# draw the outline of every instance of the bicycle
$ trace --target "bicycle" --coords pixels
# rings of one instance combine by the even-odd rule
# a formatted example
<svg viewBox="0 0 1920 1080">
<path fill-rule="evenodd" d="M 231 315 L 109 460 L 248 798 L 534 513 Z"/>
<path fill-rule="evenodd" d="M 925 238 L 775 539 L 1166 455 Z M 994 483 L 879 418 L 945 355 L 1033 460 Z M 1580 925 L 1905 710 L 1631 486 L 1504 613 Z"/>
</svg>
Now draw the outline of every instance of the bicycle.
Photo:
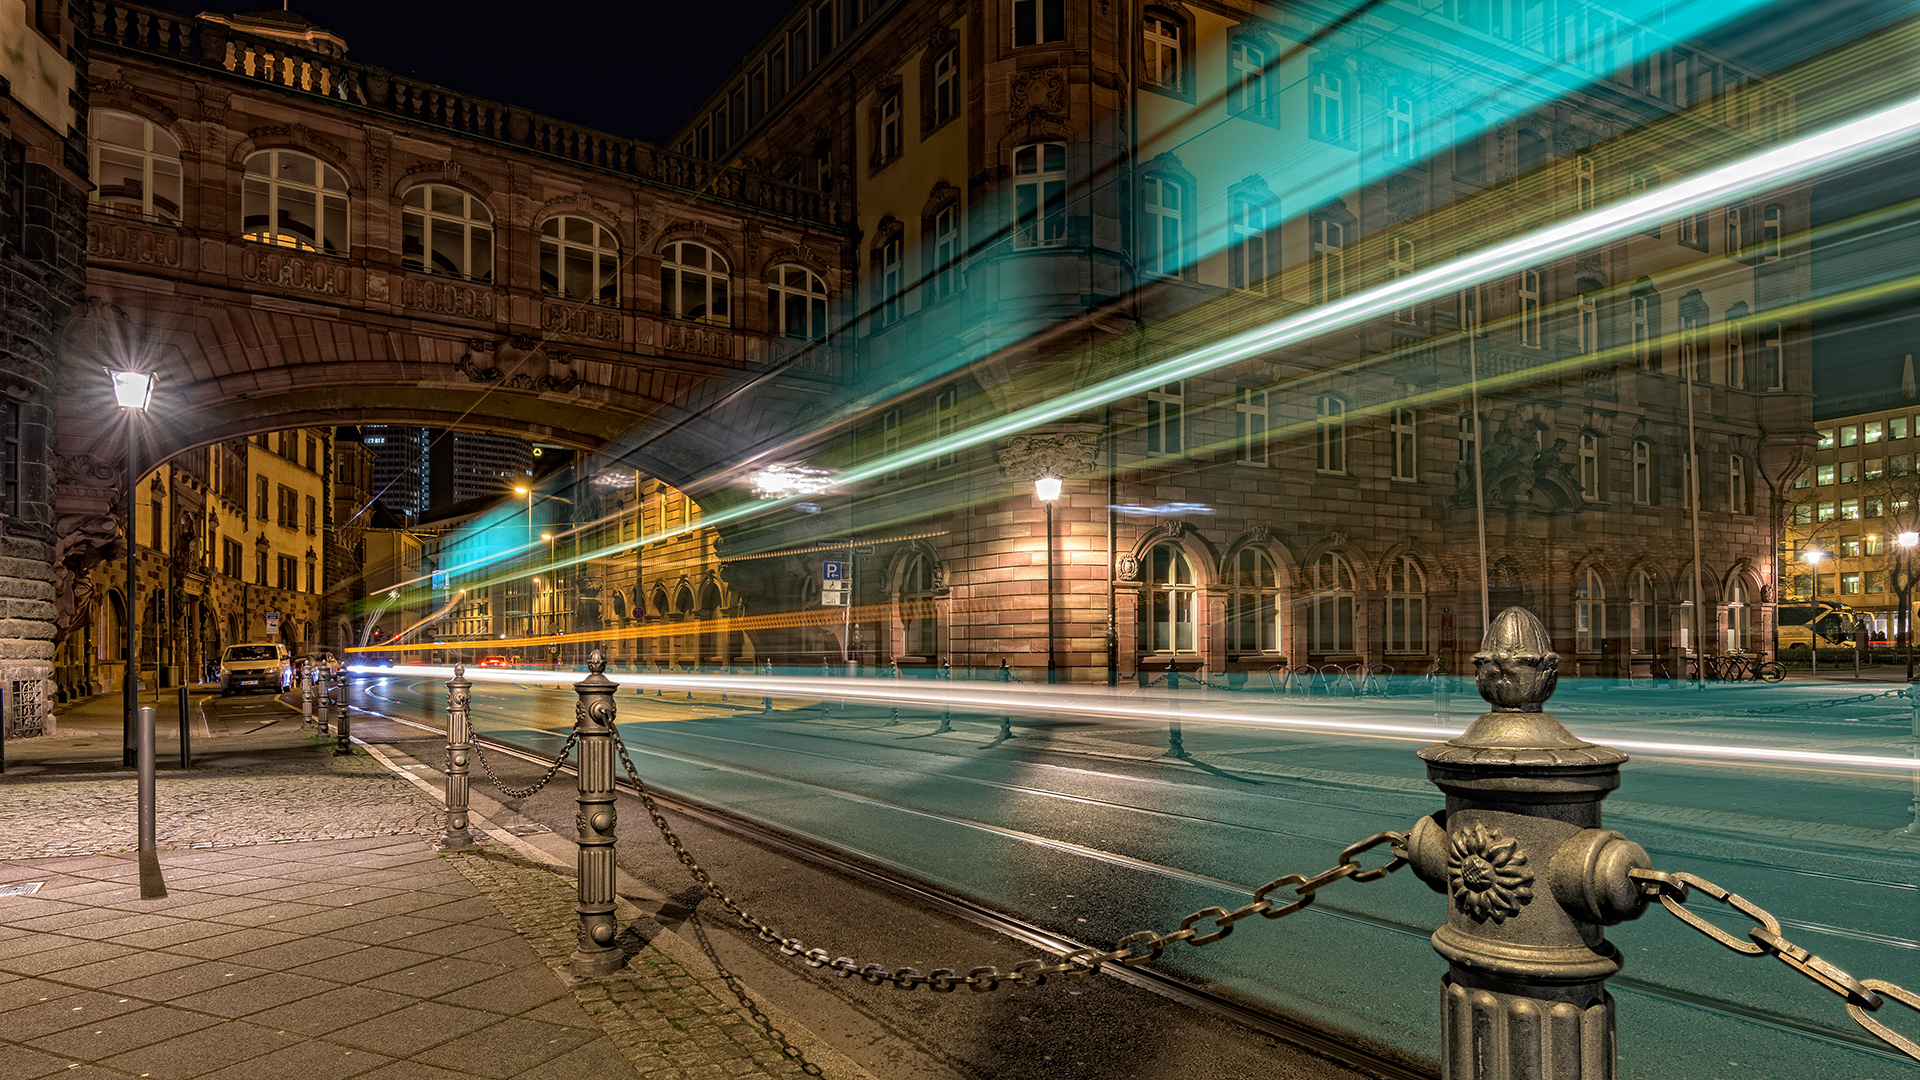
<svg viewBox="0 0 1920 1080">
<path fill-rule="evenodd" d="M 1786 673 L 1784 665 L 1777 661 L 1767 660 L 1761 655 L 1751 655 L 1741 652 L 1731 652 L 1719 658 L 1720 677 L 1734 681 L 1751 680 L 1777 683 L 1784 680 Z"/>
</svg>

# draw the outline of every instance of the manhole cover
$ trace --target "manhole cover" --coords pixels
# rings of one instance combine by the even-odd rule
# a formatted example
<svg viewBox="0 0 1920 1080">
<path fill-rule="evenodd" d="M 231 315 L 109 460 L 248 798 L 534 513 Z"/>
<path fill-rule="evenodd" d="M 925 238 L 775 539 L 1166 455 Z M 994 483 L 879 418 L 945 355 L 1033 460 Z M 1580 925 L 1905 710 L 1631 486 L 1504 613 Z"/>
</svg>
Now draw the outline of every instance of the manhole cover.
<svg viewBox="0 0 1920 1080">
<path fill-rule="evenodd" d="M 505 831 L 517 836 L 526 836 L 535 834 L 552 832 L 549 828 L 538 824 L 520 824 L 506 827 Z"/>
</svg>

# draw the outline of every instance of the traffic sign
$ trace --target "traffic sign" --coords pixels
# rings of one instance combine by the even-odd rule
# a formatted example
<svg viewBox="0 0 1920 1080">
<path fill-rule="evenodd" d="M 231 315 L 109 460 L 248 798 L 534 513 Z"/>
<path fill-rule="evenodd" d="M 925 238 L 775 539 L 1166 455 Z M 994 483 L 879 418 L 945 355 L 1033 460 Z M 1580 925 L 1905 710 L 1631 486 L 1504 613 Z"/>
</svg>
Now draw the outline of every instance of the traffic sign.
<svg viewBox="0 0 1920 1080">
<path fill-rule="evenodd" d="M 844 564 L 836 561 L 823 562 L 823 580 L 830 582 L 839 582 L 843 581 Z"/>
<path fill-rule="evenodd" d="M 276 611 L 267 611 L 265 618 L 266 629 L 270 633 L 275 633 L 279 630 L 280 614 Z"/>
<path fill-rule="evenodd" d="M 847 593 L 843 591 L 833 590 L 822 591 L 821 598 L 823 606 L 847 606 Z"/>
</svg>

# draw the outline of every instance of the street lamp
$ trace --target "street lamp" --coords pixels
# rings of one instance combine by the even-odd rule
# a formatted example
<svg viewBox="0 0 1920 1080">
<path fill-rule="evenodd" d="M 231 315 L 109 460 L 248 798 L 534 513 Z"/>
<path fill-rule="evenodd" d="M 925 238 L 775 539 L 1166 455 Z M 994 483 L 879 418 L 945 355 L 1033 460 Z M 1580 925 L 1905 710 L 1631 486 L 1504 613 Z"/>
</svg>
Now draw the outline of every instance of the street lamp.
<svg viewBox="0 0 1920 1080">
<path fill-rule="evenodd" d="M 1817 676 L 1817 659 L 1820 617 L 1818 598 L 1819 573 L 1818 568 L 1825 555 L 1822 551 L 1816 549 L 1805 552 L 1804 557 L 1812 569 L 1812 587 L 1810 607 L 1811 615 L 1810 626 L 1810 675 Z"/>
<path fill-rule="evenodd" d="M 1913 548 L 1920 543 L 1920 532 L 1904 531 L 1898 534 L 1897 540 L 1903 557 L 1902 588 L 1900 592 L 1902 607 L 1901 618 L 1902 634 L 1905 641 L 1907 665 L 1906 678 L 1911 683 L 1914 678 L 1914 649 L 1911 623 L 1912 607 L 1912 564 Z"/>
<path fill-rule="evenodd" d="M 126 523 L 125 527 L 127 600 L 124 633 L 126 654 L 123 713 L 123 766 L 134 766 L 135 708 L 138 676 L 137 628 L 138 624 L 135 503 L 136 495 L 136 413 L 144 414 L 150 402 L 154 378 L 146 372 L 107 369 L 117 405 L 123 409 L 126 418 L 125 473 Z"/>
<path fill-rule="evenodd" d="M 1056 590 L 1055 569 L 1053 506 L 1061 494 L 1062 479 L 1047 473 L 1035 480 L 1036 496 L 1045 506 L 1047 586 L 1048 657 L 1047 681 L 1050 685 L 1058 682 L 1058 633 L 1055 594 Z"/>
</svg>

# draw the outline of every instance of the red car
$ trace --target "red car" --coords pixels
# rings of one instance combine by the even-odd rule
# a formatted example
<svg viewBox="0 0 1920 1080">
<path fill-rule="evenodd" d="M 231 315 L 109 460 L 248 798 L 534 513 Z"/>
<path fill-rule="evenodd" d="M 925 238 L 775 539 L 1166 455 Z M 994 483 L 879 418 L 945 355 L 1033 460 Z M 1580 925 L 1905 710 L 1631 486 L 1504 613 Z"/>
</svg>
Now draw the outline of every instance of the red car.
<svg viewBox="0 0 1920 1080">
<path fill-rule="evenodd" d="M 483 667 L 497 667 L 502 668 L 511 666 L 512 661 L 509 657 L 496 655 L 485 657 L 480 661 L 478 666 Z"/>
</svg>

